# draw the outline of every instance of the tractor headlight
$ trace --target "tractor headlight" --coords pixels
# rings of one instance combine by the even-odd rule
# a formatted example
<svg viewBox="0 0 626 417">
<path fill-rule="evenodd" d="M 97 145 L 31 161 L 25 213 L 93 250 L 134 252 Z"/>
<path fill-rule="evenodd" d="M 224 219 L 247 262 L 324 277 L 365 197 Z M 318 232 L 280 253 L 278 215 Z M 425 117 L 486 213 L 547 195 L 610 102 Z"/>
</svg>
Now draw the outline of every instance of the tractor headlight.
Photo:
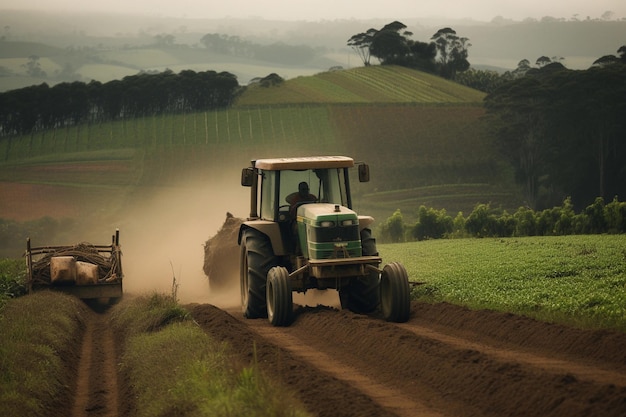
<svg viewBox="0 0 626 417">
<path fill-rule="evenodd" d="M 350 226 L 355 224 L 355 220 L 351 219 L 347 219 L 349 220 L 343 220 L 341 223 L 342 226 Z"/>
<path fill-rule="evenodd" d="M 321 222 L 320 223 L 320 227 L 327 227 L 325 228 L 333 227 L 335 226 L 335 222 L 331 221 L 323 221 Z"/>
</svg>

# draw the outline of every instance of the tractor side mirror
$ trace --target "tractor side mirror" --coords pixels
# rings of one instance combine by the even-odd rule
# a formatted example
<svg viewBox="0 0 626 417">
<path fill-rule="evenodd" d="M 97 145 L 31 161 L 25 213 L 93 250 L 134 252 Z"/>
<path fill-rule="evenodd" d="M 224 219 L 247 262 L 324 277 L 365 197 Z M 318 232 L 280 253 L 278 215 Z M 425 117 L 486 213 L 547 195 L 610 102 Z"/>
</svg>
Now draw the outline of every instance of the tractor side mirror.
<svg viewBox="0 0 626 417">
<path fill-rule="evenodd" d="M 365 164 L 366 163 L 362 163 L 358 165 L 359 182 L 369 182 L 370 178 L 369 169 L 369 165 Z"/>
<path fill-rule="evenodd" d="M 254 181 L 254 169 L 250 167 L 242 169 L 241 180 L 241 185 L 243 186 L 250 187 L 253 185 Z"/>
</svg>

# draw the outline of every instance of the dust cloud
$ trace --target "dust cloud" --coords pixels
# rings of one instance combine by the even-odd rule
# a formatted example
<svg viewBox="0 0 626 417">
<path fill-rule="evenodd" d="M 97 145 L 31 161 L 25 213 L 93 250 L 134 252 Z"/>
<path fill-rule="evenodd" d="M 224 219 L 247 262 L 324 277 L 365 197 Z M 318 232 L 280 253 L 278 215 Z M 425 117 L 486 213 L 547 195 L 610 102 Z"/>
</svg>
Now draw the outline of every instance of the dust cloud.
<svg viewBox="0 0 626 417">
<path fill-rule="evenodd" d="M 225 279 L 229 284 L 218 289 L 210 287 L 208 278 L 203 271 L 205 242 L 216 234 L 225 223 L 227 212 L 244 219 L 249 213 L 249 189 L 241 186 L 239 172 L 222 171 L 220 175 L 213 175 L 203 181 L 187 182 L 171 187 L 141 187 L 115 225 L 120 229 L 120 242 L 123 254 L 122 262 L 124 271 L 124 293 L 130 295 L 150 294 L 155 292 L 171 294 L 176 284 L 176 295 L 180 303 L 209 303 L 225 309 L 237 309 L 241 306 L 238 270 L 233 277 Z M 340 308 L 338 293 L 334 290 L 308 290 L 305 294 L 293 292 L 294 304 L 313 306 L 321 305 Z"/>
<path fill-rule="evenodd" d="M 211 178 L 203 182 L 191 183 L 187 182 L 174 187 L 162 187 L 142 188 L 141 194 L 133 198 L 134 202 L 119 222 L 124 270 L 124 292 L 130 294 L 149 294 L 155 292 L 171 294 L 175 284 L 177 298 L 182 303 L 211 303 L 223 308 L 240 304 L 239 288 L 227 288 L 219 293 L 211 292 L 208 279 L 203 271 L 204 244 L 207 239 L 216 234 L 224 222 L 227 212 L 245 218 L 249 209 L 249 189 L 242 187 L 239 182 L 239 172 L 232 175 Z"/>
</svg>

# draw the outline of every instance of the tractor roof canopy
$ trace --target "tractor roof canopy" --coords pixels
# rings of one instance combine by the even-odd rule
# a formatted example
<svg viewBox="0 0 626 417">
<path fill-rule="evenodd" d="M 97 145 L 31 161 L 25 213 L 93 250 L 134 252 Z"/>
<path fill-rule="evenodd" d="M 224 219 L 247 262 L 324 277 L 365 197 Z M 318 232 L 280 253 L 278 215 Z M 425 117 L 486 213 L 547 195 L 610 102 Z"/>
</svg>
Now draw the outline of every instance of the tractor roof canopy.
<svg viewBox="0 0 626 417">
<path fill-rule="evenodd" d="M 260 159 L 252 162 L 252 164 L 255 168 L 265 170 L 299 170 L 312 169 L 335 168 L 350 168 L 354 166 L 354 161 L 352 158 L 343 156 L 315 156 L 311 157 L 276 158 L 266 159 Z"/>
</svg>

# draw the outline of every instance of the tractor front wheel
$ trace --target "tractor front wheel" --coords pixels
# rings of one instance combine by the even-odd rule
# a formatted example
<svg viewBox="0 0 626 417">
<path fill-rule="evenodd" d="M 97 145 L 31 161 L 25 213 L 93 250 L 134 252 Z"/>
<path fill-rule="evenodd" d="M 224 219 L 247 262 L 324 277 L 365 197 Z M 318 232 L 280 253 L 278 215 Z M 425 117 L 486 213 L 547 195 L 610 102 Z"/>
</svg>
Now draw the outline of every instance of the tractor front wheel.
<svg viewBox="0 0 626 417">
<path fill-rule="evenodd" d="M 286 268 L 278 266 L 270 269 L 267 279 L 267 292 L 266 296 L 267 302 L 267 311 L 270 324 L 277 326 L 288 326 L 292 320 L 293 302 L 291 285 L 289 279 L 289 274 Z"/>
<path fill-rule="evenodd" d="M 410 311 L 410 291 L 407 272 L 403 265 L 396 262 L 385 265 L 381 274 L 380 285 L 380 303 L 383 316 L 387 321 L 398 322 L 405 322 L 409 319 Z"/>
</svg>

